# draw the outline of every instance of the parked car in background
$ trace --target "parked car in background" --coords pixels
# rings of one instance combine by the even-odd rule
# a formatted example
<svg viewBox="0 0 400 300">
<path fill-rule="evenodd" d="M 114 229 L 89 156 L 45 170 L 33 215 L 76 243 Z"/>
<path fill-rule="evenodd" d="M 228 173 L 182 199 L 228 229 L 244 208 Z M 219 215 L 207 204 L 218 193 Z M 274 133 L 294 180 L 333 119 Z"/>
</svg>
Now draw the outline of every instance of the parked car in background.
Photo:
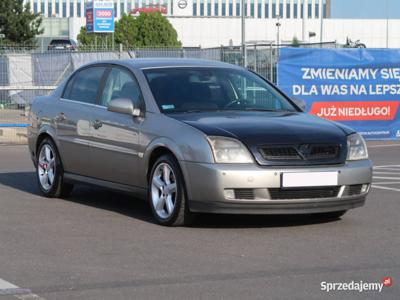
<svg viewBox="0 0 400 300">
<path fill-rule="evenodd" d="M 75 182 L 82 182 L 128 192 L 148 200 L 155 219 L 162 225 L 183 225 L 190 221 L 193 213 L 202 212 L 240 214 L 321 214 L 327 217 L 339 217 L 349 209 L 363 205 L 371 185 L 372 167 L 363 138 L 348 127 L 304 113 L 295 103 L 262 77 L 240 67 L 220 62 L 183 59 L 135 59 L 127 60 L 95 62 L 79 68 L 49 96 L 37 97 L 33 101 L 28 132 L 29 147 L 41 192 L 47 197 L 67 197 Z"/>
<path fill-rule="evenodd" d="M 73 51 L 77 50 L 77 46 L 76 42 L 72 39 L 52 39 L 48 47 L 48 50 L 56 50 Z"/>
</svg>

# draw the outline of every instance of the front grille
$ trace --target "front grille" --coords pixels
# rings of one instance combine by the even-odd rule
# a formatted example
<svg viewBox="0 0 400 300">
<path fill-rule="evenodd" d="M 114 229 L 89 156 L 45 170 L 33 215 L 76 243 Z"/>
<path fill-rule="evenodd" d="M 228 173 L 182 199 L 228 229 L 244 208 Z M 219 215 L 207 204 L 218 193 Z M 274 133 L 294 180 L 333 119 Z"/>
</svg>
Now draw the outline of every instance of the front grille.
<svg viewBox="0 0 400 300">
<path fill-rule="evenodd" d="M 337 197 L 338 193 L 340 189 L 340 186 L 335 186 L 331 187 L 324 187 L 302 188 L 290 189 L 270 188 L 269 191 L 271 199 L 275 200 L 282 199 L 303 199 L 322 198 L 326 198 Z"/>
<path fill-rule="evenodd" d="M 346 186 L 346 187 L 343 193 L 343 196 L 350 196 L 357 195 L 361 194 L 362 186 L 362 184 L 357 184 L 359 185 L 352 185 Z"/>
<path fill-rule="evenodd" d="M 259 148 L 260 153 L 265 160 L 306 160 L 322 160 L 333 159 L 338 158 L 340 151 L 340 145 L 312 144 L 300 144 L 298 145 L 283 145 L 263 146 Z"/>
<path fill-rule="evenodd" d="M 243 199 L 250 200 L 254 199 L 254 190 L 252 189 L 234 189 L 235 200 L 236 199 Z"/>
<path fill-rule="evenodd" d="M 339 150 L 339 146 L 337 145 L 313 145 L 315 146 L 311 146 L 311 150 L 308 156 L 309 159 L 322 159 L 335 158 L 338 156 Z"/>
<path fill-rule="evenodd" d="M 264 159 L 269 160 L 280 160 L 285 159 L 283 160 L 294 159 L 301 159 L 300 155 L 299 154 L 295 148 L 291 146 L 282 146 L 280 147 L 265 147 L 260 149 L 260 151 Z"/>
</svg>

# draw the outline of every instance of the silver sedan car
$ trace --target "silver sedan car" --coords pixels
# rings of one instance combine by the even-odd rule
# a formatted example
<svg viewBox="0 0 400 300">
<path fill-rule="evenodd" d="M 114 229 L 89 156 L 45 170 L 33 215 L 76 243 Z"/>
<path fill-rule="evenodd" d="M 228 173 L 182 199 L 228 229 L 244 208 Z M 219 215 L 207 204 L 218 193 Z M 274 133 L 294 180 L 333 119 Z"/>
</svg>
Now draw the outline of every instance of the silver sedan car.
<svg viewBox="0 0 400 300">
<path fill-rule="evenodd" d="M 136 198 L 148 199 L 155 218 L 160 224 L 174 226 L 187 224 L 197 212 L 240 214 L 320 214 L 330 217 L 340 217 L 349 209 L 362 206 L 370 188 L 372 167 L 363 138 L 348 127 L 304 113 L 300 106 L 287 97 L 273 85 L 258 75 L 240 67 L 213 61 L 178 59 L 135 59 L 91 63 L 77 70 L 49 95 L 35 98 L 32 104 L 28 134 L 30 153 L 35 166 L 40 191 L 47 197 L 68 197 L 75 183 L 82 182 L 134 194 Z"/>
</svg>

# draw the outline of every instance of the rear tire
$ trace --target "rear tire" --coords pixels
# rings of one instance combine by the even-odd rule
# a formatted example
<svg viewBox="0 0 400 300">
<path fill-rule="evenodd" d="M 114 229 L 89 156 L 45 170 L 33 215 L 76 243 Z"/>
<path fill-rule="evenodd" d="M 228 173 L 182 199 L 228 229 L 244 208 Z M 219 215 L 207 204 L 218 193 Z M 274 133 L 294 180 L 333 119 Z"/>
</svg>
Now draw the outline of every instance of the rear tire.
<svg viewBox="0 0 400 300">
<path fill-rule="evenodd" d="M 154 163 L 149 180 L 148 197 L 153 215 L 158 223 L 165 226 L 182 226 L 191 223 L 193 215 L 189 210 L 186 194 L 186 189 L 182 173 L 178 163 L 174 156 L 168 154 L 162 156 Z"/>
<path fill-rule="evenodd" d="M 73 189 L 73 185 L 68 183 L 64 183 L 64 172 L 58 152 L 55 143 L 49 138 L 45 138 L 40 144 L 38 148 L 36 160 L 36 174 L 40 191 L 45 196 L 51 198 L 65 198 L 69 196 Z"/>
</svg>

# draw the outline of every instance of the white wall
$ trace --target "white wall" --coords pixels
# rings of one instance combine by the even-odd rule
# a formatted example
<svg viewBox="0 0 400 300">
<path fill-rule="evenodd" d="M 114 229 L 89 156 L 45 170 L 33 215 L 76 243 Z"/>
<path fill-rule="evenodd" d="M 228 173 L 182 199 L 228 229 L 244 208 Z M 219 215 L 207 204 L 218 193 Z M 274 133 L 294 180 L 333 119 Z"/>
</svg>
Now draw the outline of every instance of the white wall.
<svg viewBox="0 0 400 300">
<path fill-rule="evenodd" d="M 235 46 L 241 44 L 241 23 L 240 18 L 218 18 L 210 17 L 206 18 L 186 17 L 169 17 L 169 20 L 178 32 L 178 37 L 182 42 L 184 46 L 214 47 L 222 45 L 228 45 L 231 38 Z M 323 40 L 327 42 L 336 41 L 340 43 L 345 43 L 347 36 L 353 40 L 360 40 L 370 48 L 386 48 L 386 20 L 381 20 L 373 19 L 369 20 L 363 19 L 324 19 L 323 28 Z M 246 19 L 246 41 L 253 41 L 258 40 L 267 41 L 276 41 L 276 21 L 269 19 Z M 301 41 L 303 30 L 303 20 L 299 19 L 281 19 L 280 36 L 281 41 L 291 41 L 295 35 Z M 389 48 L 400 48 L 400 19 L 389 20 Z M 307 19 L 305 25 L 305 36 L 308 37 L 308 32 L 315 32 L 317 36 L 307 40 L 306 42 L 320 42 L 320 21 L 317 19 Z M 70 37 L 75 39 L 81 27 L 85 25 L 85 18 L 70 18 Z"/>
</svg>

